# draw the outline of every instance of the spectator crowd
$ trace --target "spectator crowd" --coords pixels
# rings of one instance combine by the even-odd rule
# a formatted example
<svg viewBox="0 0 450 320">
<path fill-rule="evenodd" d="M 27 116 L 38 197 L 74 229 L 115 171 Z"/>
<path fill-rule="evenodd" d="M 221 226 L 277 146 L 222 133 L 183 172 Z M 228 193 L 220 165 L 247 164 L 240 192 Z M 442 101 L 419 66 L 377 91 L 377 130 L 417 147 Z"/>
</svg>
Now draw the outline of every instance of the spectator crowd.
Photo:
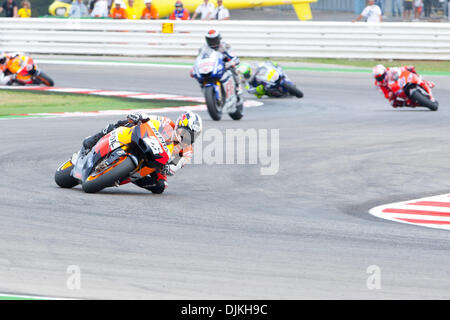
<svg viewBox="0 0 450 320">
<path fill-rule="evenodd" d="M 135 0 L 89 0 L 85 3 L 86 0 L 74 0 L 71 4 L 68 14 L 70 18 L 92 17 L 99 18 L 128 19 L 142 19 L 147 20 L 160 18 L 157 7 L 152 2 L 152 0 L 144 0 L 145 8 L 141 11 L 135 4 Z M 175 3 L 173 12 L 170 14 L 169 19 L 174 20 L 230 20 L 230 15 L 229 10 L 223 6 L 223 0 L 217 0 L 217 8 L 210 0 L 204 0 L 196 9 L 192 14 L 184 7 L 183 2 L 180 0 Z M 21 3 L 21 9 L 18 8 L 17 0 L 4 0 L 0 9 L 0 14 L 4 14 L 5 17 L 20 17 L 22 18 L 31 17 L 31 5 L 29 0 L 23 0 Z"/>
<path fill-rule="evenodd" d="M 147 20 L 160 18 L 158 9 L 152 2 L 152 0 L 144 0 L 145 8 L 140 11 L 134 0 L 91 0 L 88 5 L 84 4 L 83 0 L 75 0 L 72 4 L 69 13 L 69 17 L 73 18 L 88 17 L 123 19 L 142 19 Z M 197 19 L 204 20 L 226 20 L 230 19 L 229 10 L 224 7 L 223 0 L 217 0 L 217 9 L 214 4 L 208 0 L 204 0 L 196 9 L 192 14 L 184 7 L 183 2 L 180 0 L 175 3 L 173 12 L 170 14 L 169 19 L 174 20 L 193 20 Z M 7 1 L 16 1 L 14 0 L 4 0 Z"/>
<path fill-rule="evenodd" d="M 427 19 L 431 17 L 432 8 L 434 3 L 434 7 L 439 9 L 439 6 L 436 6 L 436 2 L 440 4 L 440 1 L 434 0 L 392 0 L 391 5 L 392 17 L 401 17 L 403 21 L 420 21 L 421 17 Z M 352 21 L 355 22 L 363 19 L 367 22 L 382 22 L 383 18 L 387 18 L 385 14 L 385 0 L 368 0 L 367 5 L 358 17 Z M 445 8 L 440 8 L 443 14 L 445 14 Z"/>
<path fill-rule="evenodd" d="M 68 16 L 72 18 L 90 17 L 101 18 L 126 19 L 142 19 L 147 20 L 160 18 L 157 6 L 153 5 L 152 0 L 143 0 L 146 7 L 142 9 L 142 2 L 136 7 L 136 0 L 73 0 L 69 9 Z M 432 12 L 432 8 L 436 7 L 436 2 L 443 2 L 438 0 L 367 0 L 367 5 L 358 17 L 356 17 L 353 21 L 363 20 L 367 22 L 381 22 L 386 18 L 385 9 L 385 2 L 390 1 L 392 17 L 402 17 L 402 21 L 418 21 L 422 18 L 426 19 L 430 17 Z M 182 1 L 178 0 L 175 4 L 172 12 L 168 18 L 172 20 L 230 20 L 230 15 L 229 10 L 225 7 L 222 0 L 217 0 L 217 7 L 209 0 L 204 0 L 195 10 L 192 14 L 184 6 Z M 17 17 L 24 18 L 31 17 L 31 6 L 30 1 L 24 0 L 20 2 L 21 8 L 18 7 L 19 0 L 3 0 L 2 4 L 0 8 L 0 13 L 6 17 Z"/>
<path fill-rule="evenodd" d="M 20 9 L 18 8 L 17 1 L 15 0 L 4 0 L 1 7 L 0 8 L 0 14 L 2 14 L 3 13 L 5 17 L 24 18 L 31 17 L 31 6 L 30 2 L 31 1 L 25 0 L 20 3 L 21 7 Z"/>
</svg>

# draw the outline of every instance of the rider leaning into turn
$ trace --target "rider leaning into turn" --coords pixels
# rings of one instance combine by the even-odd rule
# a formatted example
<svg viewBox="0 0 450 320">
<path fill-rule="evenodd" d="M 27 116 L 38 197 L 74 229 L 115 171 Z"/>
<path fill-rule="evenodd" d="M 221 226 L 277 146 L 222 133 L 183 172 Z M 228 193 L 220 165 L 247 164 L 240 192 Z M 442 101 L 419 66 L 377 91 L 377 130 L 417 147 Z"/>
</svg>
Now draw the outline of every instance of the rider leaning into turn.
<svg viewBox="0 0 450 320">
<path fill-rule="evenodd" d="M 259 98 L 265 95 L 267 95 L 275 97 L 279 97 L 283 96 L 283 92 L 279 88 L 275 86 L 270 86 L 266 85 L 265 80 L 267 79 L 262 79 L 261 76 L 264 73 L 262 71 L 266 68 L 263 64 L 259 64 L 256 68 L 254 73 L 250 64 L 246 63 L 242 63 L 239 67 L 239 71 L 242 75 L 247 83 L 246 87 L 248 92 L 255 95 Z M 278 64 L 273 62 L 274 66 L 278 66 Z"/>
<path fill-rule="evenodd" d="M 18 80 L 17 75 L 25 68 L 27 68 L 27 71 L 30 75 L 35 73 L 37 69 L 33 68 L 30 71 L 28 68 L 29 65 L 25 62 L 28 60 L 28 57 L 22 53 L 18 52 L 8 54 L 4 53 L 0 55 L 0 85 L 12 85 L 17 78 Z"/>
<path fill-rule="evenodd" d="M 402 100 L 398 99 L 394 92 L 391 89 L 391 84 L 396 82 L 399 78 L 402 72 L 407 71 L 417 74 L 414 66 L 408 66 L 394 67 L 390 68 L 380 64 L 373 67 L 373 75 L 375 79 L 375 86 L 381 90 L 385 97 L 391 104 L 393 108 L 403 107 L 405 102 Z M 432 88 L 436 85 L 433 82 L 425 80 L 425 84 Z"/>
<path fill-rule="evenodd" d="M 103 130 L 96 134 L 88 137 L 83 141 L 83 147 L 81 153 L 86 154 L 92 149 L 101 138 L 115 129 L 122 126 L 131 127 L 149 121 L 156 127 L 161 128 L 162 135 L 165 139 L 167 145 L 173 144 L 173 149 L 171 158 L 168 164 L 162 170 L 156 171 L 144 177 L 131 177 L 131 180 L 126 182 L 131 182 L 154 193 L 163 193 L 167 186 L 167 175 L 171 176 L 191 161 L 193 154 L 193 149 L 192 145 L 201 133 L 202 129 L 202 121 L 199 115 L 193 112 L 185 112 L 179 117 L 175 123 L 170 119 L 166 117 L 136 113 L 129 114 L 126 120 L 120 120 L 113 124 L 108 124 Z"/>
</svg>

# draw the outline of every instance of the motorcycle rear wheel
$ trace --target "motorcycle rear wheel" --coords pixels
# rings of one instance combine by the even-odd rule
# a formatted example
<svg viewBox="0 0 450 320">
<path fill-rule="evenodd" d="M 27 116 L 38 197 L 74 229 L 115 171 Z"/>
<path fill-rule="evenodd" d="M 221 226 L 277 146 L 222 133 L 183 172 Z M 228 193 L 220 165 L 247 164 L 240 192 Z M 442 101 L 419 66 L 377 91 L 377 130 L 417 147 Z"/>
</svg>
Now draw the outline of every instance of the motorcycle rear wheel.
<svg viewBox="0 0 450 320">
<path fill-rule="evenodd" d="M 221 119 L 222 115 L 222 109 L 218 106 L 216 98 L 215 91 L 213 86 L 210 86 L 205 88 L 205 98 L 208 111 L 208 112 L 213 120 L 218 121 Z"/>
<path fill-rule="evenodd" d="M 84 192 L 89 193 L 95 193 L 100 191 L 105 188 L 113 186 L 117 182 L 127 177 L 136 167 L 135 163 L 128 156 L 118 164 L 109 170 L 104 170 L 106 172 L 91 180 L 88 180 L 89 178 L 84 182 L 82 184 L 82 188 Z"/>
<path fill-rule="evenodd" d="M 54 180 L 55 178 L 55 182 L 59 187 L 64 188 L 72 188 L 79 184 L 79 183 L 76 179 L 71 176 L 71 174 L 73 167 L 71 160 L 68 160 L 56 170 Z"/>
<path fill-rule="evenodd" d="M 432 111 L 437 111 L 438 109 L 438 105 L 439 105 L 437 101 L 434 102 L 424 95 L 418 90 L 415 90 L 411 96 L 411 99 L 420 105 L 428 108 Z"/>
<path fill-rule="evenodd" d="M 290 94 L 296 96 L 298 98 L 302 98 L 303 96 L 303 92 L 297 88 L 294 84 L 287 82 L 283 84 L 283 86 Z"/>
</svg>

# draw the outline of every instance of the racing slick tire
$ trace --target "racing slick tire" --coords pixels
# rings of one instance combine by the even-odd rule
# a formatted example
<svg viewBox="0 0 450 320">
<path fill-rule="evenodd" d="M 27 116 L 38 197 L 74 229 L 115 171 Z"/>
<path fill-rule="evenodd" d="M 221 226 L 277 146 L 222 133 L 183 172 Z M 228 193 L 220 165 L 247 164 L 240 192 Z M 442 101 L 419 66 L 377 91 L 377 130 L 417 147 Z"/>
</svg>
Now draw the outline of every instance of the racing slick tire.
<svg viewBox="0 0 450 320">
<path fill-rule="evenodd" d="M 128 176 L 136 167 L 135 163 L 133 162 L 131 158 L 127 157 L 118 164 L 96 178 L 89 180 L 90 176 L 82 184 L 82 188 L 84 192 L 89 193 L 95 193 L 100 191 L 105 188 L 113 186 L 117 182 L 118 182 Z"/>
<path fill-rule="evenodd" d="M 54 81 L 46 74 L 42 72 L 38 72 L 40 73 L 36 75 L 35 78 L 37 80 L 41 83 L 45 85 L 50 87 L 54 86 Z"/>
<path fill-rule="evenodd" d="M 424 95 L 418 90 L 415 90 L 411 96 L 411 99 L 420 105 L 428 108 L 432 111 L 437 111 L 438 109 L 438 105 L 439 105 L 437 101 L 434 102 Z"/>
<path fill-rule="evenodd" d="M 287 82 L 283 84 L 283 86 L 290 94 L 296 96 L 298 98 L 302 98 L 304 96 L 302 91 L 297 88 L 294 84 Z"/>
<path fill-rule="evenodd" d="M 72 173 L 73 166 L 72 162 L 69 160 L 63 164 L 56 170 L 54 180 L 55 178 L 55 182 L 59 187 L 64 188 L 72 188 L 80 183 L 77 180 L 71 176 L 71 171 Z"/>
<path fill-rule="evenodd" d="M 209 86 L 205 88 L 205 98 L 208 111 L 211 117 L 214 121 L 218 121 L 221 119 L 222 115 L 222 109 L 218 106 L 216 98 L 215 91 L 213 86 Z"/>
</svg>

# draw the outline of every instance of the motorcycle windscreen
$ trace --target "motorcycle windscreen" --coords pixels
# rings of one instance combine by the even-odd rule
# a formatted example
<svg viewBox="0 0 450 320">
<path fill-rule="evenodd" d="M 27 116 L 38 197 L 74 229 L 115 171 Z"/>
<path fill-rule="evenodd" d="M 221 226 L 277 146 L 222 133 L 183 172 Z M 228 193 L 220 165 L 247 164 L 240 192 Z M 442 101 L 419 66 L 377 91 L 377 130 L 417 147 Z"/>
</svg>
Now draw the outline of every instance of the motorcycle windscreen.
<svg viewBox="0 0 450 320">
<path fill-rule="evenodd" d="M 196 60 L 194 71 L 200 76 L 207 75 L 213 77 L 219 75 L 223 72 L 223 55 L 219 52 L 212 49 L 208 47 L 202 49 Z"/>
</svg>

